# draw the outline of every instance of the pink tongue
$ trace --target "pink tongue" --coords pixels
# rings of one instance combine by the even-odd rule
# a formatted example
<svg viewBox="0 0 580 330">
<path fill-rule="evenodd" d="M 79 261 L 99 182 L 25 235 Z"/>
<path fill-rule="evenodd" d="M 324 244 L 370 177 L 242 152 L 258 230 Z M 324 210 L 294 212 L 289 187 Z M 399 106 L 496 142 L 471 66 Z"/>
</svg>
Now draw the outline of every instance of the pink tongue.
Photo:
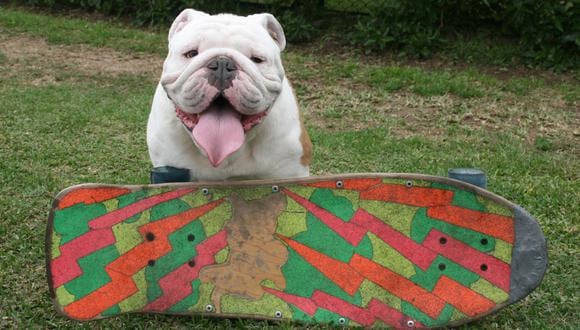
<svg viewBox="0 0 580 330">
<path fill-rule="evenodd" d="M 197 143 L 206 153 L 211 163 L 214 167 L 218 167 L 227 157 L 241 147 L 245 139 L 244 130 L 241 121 L 241 115 L 229 106 L 219 107 L 212 106 L 202 113 L 197 124 L 194 128 L 192 132 L 193 137 Z"/>
</svg>

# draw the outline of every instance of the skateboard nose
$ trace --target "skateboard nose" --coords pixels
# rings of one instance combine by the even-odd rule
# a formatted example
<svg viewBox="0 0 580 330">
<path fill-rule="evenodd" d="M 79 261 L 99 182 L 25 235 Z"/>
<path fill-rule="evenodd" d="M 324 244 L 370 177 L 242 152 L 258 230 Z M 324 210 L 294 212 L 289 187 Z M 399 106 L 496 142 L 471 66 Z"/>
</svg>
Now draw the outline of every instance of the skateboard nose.
<svg viewBox="0 0 580 330">
<path fill-rule="evenodd" d="M 209 83 L 217 88 L 222 91 L 231 86 L 231 83 L 237 72 L 236 66 L 234 62 L 231 58 L 224 56 L 218 56 L 209 62 L 206 67 L 211 70 L 209 77 Z"/>
</svg>

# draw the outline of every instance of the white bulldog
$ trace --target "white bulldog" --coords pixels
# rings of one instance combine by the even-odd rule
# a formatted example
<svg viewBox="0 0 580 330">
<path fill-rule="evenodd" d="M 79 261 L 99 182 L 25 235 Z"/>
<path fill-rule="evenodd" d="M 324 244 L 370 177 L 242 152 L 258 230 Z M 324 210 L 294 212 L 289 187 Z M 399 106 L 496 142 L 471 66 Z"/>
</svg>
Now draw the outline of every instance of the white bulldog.
<svg viewBox="0 0 580 330">
<path fill-rule="evenodd" d="M 164 63 L 163 72 L 155 93 L 147 129 L 147 141 L 150 155 L 154 168 L 168 167 L 189 170 L 189 180 L 271 179 L 308 176 L 312 150 L 312 145 L 303 124 L 292 89 L 282 66 L 280 55 L 286 44 L 283 30 L 278 21 L 270 14 L 258 14 L 245 17 L 228 14 L 212 15 L 186 8 L 174 21 L 168 34 L 169 52 Z"/>
</svg>

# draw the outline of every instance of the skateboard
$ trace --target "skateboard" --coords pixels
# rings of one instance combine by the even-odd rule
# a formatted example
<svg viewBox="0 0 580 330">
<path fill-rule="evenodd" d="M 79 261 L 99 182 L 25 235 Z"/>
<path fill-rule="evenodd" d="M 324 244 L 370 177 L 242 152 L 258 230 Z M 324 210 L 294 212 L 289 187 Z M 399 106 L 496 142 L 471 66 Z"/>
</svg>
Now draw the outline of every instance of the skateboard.
<svg viewBox="0 0 580 330">
<path fill-rule="evenodd" d="M 412 174 L 353 174 L 291 180 L 214 183 L 188 183 L 130 186 L 87 184 L 64 189 L 54 200 L 47 231 L 47 269 L 50 292 L 57 310 L 73 320 L 93 320 L 131 312 L 197 315 L 294 321 L 306 323 L 403 328 L 423 328 L 459 325 L 492 313 L 523 298 L 541 283 L 547 264 L 546 240 L 536 220 L 522 208 L 484 189 L 454 179 Z"/>
</svg>

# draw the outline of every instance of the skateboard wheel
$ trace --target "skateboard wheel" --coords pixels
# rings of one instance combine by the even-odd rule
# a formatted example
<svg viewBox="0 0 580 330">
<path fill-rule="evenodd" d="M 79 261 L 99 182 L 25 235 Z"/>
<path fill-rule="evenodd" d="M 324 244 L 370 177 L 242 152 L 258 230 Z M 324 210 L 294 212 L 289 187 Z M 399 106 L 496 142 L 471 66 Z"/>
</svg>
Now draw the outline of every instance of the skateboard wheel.
<svg viewBox="0 0 580 330">
<path fill-rule="evenodd" d="M 271 189 L 273 190 L 271 191 L 275 193 L 279 192 L 280 189 L 279 186 L 275 185 L 273 185 Z"/>
<path fill-rule="evenodd" d="M 336 180 L 336 187 L 339 188 L 343 188 L 344 186 L 344 182 L 342 180 L 338 180 L 337 182 Z"/>
<path fill-rule="evenodd" d="M 209 195 L 209 189 L 207 188 L 203 188 L 202 190 L 202 194 L 205 195 Z"/>
<path fill-rule="evenodd" d="M 342 325 L 346 324 L 346 319 L 344 318 L 339 318 L 338 322 L 341 326 Z"/>
<path fill-rule="evenodd" d="M 275 313 L 275 317 L 277 318 L 281 318 L 282 316 L 282 312 L 280 311 L 276 311 Z"/>
<path fill-rule="evenodd" d="M 214 310 L 214 306 L 210 304 L 209 304 L 205 306 L 205 311 L 208 312 L 213 312 Z"/>
<path fill-rule="evenodd" d="M 407 325 L 410 329 L 411 328 L 415 327 L 415 321 L 411 320 L 409 320 L 407 321 Z"/>
</svg>

